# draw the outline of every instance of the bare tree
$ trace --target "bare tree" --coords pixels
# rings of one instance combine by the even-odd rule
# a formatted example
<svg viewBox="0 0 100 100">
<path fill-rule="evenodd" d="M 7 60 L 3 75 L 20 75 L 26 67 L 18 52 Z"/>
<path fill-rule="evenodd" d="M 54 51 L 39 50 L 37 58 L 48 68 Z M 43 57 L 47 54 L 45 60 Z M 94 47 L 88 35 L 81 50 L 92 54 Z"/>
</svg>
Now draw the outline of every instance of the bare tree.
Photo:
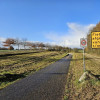
<svg viewBox="0 0 100 100">
<path fill-rule="evenodd" d="M 34 43 L 32 43 L 31 47 L 35 49 L 36 49 L 36 44 Z"/>
<path fill-rule="evenodd" d="M 13 46 L 15 44 L 15 40 L 12 38 L 7 38 L 3 43 L 5 44 L 2 46 L 9 47 L 9 49 L 14 49 Z"/>
<path fill-rule="evenodd" d="M 22 39 L 22 44 L 24 47 L 25 50 L 26 48 L 25 49 L 26 45 L 27 41 L 26 43 L 27 39 L 25 38 Z"/>
<path fill-rule="evenodd" d="M 15 40 L 15 44 L 18 46 L 18 50 L 19 50 L 20 42 L 22 42 L 18 39 L 20 38 L 16 38 Z"/>
<path fill-rule="evenodd" d="M 26 42 L 25 45 L 26 47 L 32 49 L 32 42 Z"/>
<path fill-rule="evenodd" d="M 46 46 L 42 43 L 39 43 L 38 46 L 40 49 L 44 49 L 42 48 Z"/>
</svg>

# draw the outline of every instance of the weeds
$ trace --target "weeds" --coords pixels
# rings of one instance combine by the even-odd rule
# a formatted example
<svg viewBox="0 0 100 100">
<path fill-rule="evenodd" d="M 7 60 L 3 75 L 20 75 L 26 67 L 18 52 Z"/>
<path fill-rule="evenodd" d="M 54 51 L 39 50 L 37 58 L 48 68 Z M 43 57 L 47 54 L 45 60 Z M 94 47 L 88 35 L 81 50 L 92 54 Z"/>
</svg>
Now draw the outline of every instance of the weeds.
<svg viewBox="0 0 100 100">
<path fill-rule="evenodd" d="M 100 98 L 100 81 L 96 79 L 94 79 L 91 77 L 83 82 L 79 83 L 79 79 L 83 73 L 84 72 L 83 67 L 83 58 L 82 60 L 83 56 L 82 53 L 73 53 L 73 57 L 70 65 L 69 72 L 67 78 L 67 82 L 66 86 L 65 91 L 69 91 L 67 92 L 65 92 L 64 100 L 86 100 L 86 99 L 90 100 L 92 98 L 94 100 L 99 100 Z M 87 57 L 85 54 L 85 58 L 86 70 L 90 71 L 92 74 L 98 78 L 100 77 L 100 63 L 96 62 L 98 61 L 96 60 L 92 57 L 93 58 Z"/>
</svg>

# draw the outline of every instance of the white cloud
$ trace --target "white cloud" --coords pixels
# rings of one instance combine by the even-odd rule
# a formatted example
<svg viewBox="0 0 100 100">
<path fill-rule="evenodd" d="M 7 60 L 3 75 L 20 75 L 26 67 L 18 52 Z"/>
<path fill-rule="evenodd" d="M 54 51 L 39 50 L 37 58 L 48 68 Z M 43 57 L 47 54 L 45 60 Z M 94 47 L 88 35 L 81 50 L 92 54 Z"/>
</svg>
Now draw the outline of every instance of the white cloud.
<svg viewBox="0 0 100 100">
<path fill-rule="evenodd" d="M 0 47 L 2 47 L 2 41 L 3 43 L 6 39 L 6 38 L 0 37 Z"/>
<path fill-rule="evenodd" d="M 0 41 L 2 42 L 6 40 L 6 38 L 0 37 Z"/>
<path fill-rule="evenodd" d="M 52 42 L 54 42 L 56 44 L 64 46 L 73 47 L 71 48 L 76 47 L 80 47 L 80 38 L 85 37 L 86 37 L 86 36 L 90 29 L 91 30 L 95 25 L 96 24 L 82 25 L 75 23 L 66 23 L 68 27 L 68 31 L 66 33 L 62 33 L 62 35 L 58 35 L 60 34 L 56 32 L 48 32 L 48 34 L 46 34 L 46 38 L 50 40 L 52 40 Z"/>
</svg>

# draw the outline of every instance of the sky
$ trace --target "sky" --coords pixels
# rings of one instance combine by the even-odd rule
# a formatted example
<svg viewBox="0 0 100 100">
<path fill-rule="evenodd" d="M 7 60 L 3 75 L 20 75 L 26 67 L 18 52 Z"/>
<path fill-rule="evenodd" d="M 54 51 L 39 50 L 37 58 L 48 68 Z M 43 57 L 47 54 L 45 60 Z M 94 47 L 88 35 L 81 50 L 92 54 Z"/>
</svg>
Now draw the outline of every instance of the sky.
<svg viewBox="0 0 100 100">
<path fill-rule="evenodd" d="M 86 36 L 89 32 L 100 20 L 100 9 L 99 4 L 100 6 L 100 1 L 98 0 L 0 0 L 0 41 L 4 41 L 7 38 L 14 38 L 27 39 L 27 41 L 39 41 L 41 42 L 54 44 L 71 47 L 73 48 L 76 47 L 80 48 L 80 38 L 86 37 Z"/>
</svg>

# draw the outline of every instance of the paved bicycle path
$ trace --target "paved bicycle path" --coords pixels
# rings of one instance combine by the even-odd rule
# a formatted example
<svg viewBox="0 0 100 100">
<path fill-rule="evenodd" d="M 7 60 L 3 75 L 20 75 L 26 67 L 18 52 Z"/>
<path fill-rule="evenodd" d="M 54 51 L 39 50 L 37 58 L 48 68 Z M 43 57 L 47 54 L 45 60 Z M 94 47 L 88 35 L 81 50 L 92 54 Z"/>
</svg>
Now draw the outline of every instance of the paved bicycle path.
<svg viewBox="0 0 100 100">
<path fill-rule="evenodd" d="M 64 92 L 64 90 L 67 78 L 66 78 L 68 71 L 68 70 L 72 56 L 70 53 L 69 55 L 54 63 L 43 69 L 42 69 L 31 75 L 30 75 L 27 77 L 5 88 L 0 91 L 0 100 L 61 100 L 63 96 Z"/>
</svg>

